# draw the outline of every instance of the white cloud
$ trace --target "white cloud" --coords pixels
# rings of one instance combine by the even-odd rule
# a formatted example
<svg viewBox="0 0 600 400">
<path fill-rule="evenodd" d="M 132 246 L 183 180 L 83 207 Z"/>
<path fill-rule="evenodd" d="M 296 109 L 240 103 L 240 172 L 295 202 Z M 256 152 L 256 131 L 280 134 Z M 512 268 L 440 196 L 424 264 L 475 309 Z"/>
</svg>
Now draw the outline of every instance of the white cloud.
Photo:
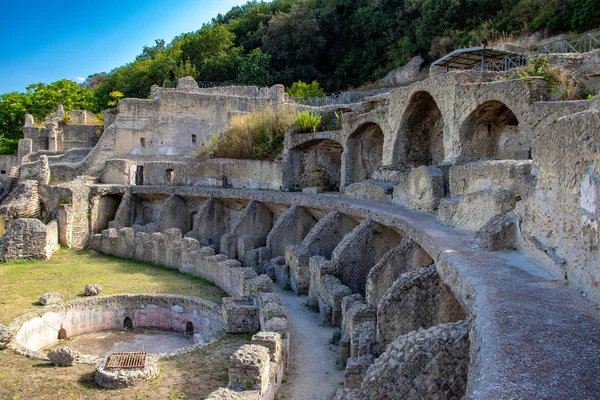
<svg viewBox="0 0 600 400">
<path fill-rule="evenodd" d="M 86 78 L 80 77 L 76 77 L 76 79 L 75 77 L 76 81 L 81 83 L 85 82 Z"/>
</svg>

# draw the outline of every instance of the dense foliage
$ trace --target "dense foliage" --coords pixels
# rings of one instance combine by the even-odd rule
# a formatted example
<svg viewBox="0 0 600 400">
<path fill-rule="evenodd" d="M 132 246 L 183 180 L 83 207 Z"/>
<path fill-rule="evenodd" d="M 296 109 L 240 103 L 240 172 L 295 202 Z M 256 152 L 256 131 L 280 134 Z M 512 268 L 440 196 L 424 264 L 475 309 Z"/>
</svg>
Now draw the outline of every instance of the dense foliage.
<svg viewBox="0 0 600 400">
<path fill-rule="evenodd" d="M 126 97 L 148 98 L 151 86 L 191 75 L 200 81 L 264 85 L 279 83 L 289 86 L 296 81 L 317 82 L 328 91 L 336 91 L 377 79 L 419 53 L 430 61 L 458 47 L 485 43 L 506 35 L 542 31 L 550 35 L 566 32 L 583 32 L 600 26 L 600 0 L 299 0 L 274 0 L 270 2 L 251 1 L 215 18 L 195 32 L 182 34 L 171 41 L 157 40 L 153 46 L 146 46 L 135 60 L 108 73 L 90 75 L 80 91 L 73 82 L 63 80 L 49 85 L 37 84 L 29 87 L 27 93 L 10 93 L 0 97 L 0 152 L 6 152 L 6 141 L 18 139 L 25 112 L 33 113 L 39 119 L 61 101 L 67 110 L 73 107 L 84 107 L 94 111 L 112 106 L 118 101 L 111 93 L 120 92 Z M 62 91 L 52 86 L 69 85 Z"/>
<path fill-rule="evenodd" d="M 43 121 L 46 116 L 55 111 L 58 104 L 62 104 L 66 110 L 77 109 L 86 109 L 94 112 L 98 111 L 97 99 L 91 91 L 81 87 L 75 82 L 64 79 L 47 85 L 42 83 L 33 84 L 27 87 L 26 93 L 8 93 L 0 96 L 0 154 L 11 154 L 16 152 L 18 141 L 22 136 L 22 128 L 26 113 L 32 114 L 37 122 Z"/>
</svg>

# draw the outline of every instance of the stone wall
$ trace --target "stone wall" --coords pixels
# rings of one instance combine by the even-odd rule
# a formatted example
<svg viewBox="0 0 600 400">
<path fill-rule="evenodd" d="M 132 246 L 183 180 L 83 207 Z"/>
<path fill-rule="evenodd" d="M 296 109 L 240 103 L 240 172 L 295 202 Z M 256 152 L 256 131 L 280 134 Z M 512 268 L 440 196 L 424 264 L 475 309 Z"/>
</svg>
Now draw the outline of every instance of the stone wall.
<svg viewBox="0 0 600 400">
<path fill-rule="evenodd" d="M 143 165 L 144 169 L 144 185 L 209 186 L 256 189 L 279 190 L 282 184 L 281 163 L 277 162 L 225 159 L 211 159 L 206 161 L 194 160 L 183 162 L 147 162 Z"/>
<path fill-rule="evenodd" d="M 125 326 L 125 319 L 129 318 L 133 327 L 137 329 L 155 329 L 178 332 L 189 333 L 188 323 L 192 324 L 193 334 L 198 334 L 200 338 L 209 341 L 216 338 L 223 328 L 223 321 L 220 315 L 219 306 L 213 302 L 193 297 L 172 295 L 119 295 L 87 298 L 50 306 L 16 319 L 8 328 L 15 333 L 13 347 L 29 355 L 44 359 L 45 357 L 39 351 L 47 348 L 58 342 L 59 331 L 64 330 L 67 339 L 89 333 L 111 330 L 122 330 Z"/>
<path fill-rule="evenodd" d="M 0 253 L 3 261 L 26 260 L 48 260 L 55 251 L 59 249 L 58 236 L 58 226 L 56 221 L 51 221 L 47 225 L 36 219 L 21 218 L 12 221 L 11 225 L 0 241 Z"/>
<path fill-rule="evenodd" d="M 466 391 L 469 360 L 469 324 L 462 321 L 452 324 L 438 325 L 426 330 L 419 330 L 397 338 L 366 372 L 366 376 L 360 388 L 353 393 L 338 393 L 337 399 L 350 399 L 354 397 L 364 399 L 429 399 L 434 400 L 463 399 Z"/>
<path fill-rule="evenodd" d="M 91 237 L 88 244 L 89 248 L 111 255 L 127 259 L 134 259 L 154 264 L 168 266 L 189 274 L 210 280 L 229 294 L 235 297 L 242 297 L 258 293 L 269 286 L 270 279 L 265 282 L 264 277 L 259 277 L 252 268 L 243 268 L 238 260 L 229 260 L 226 256 L 215 254 L 214 248 L 206 247 L 201 247 L 200 242 L 192 238 L 183 238 L 180 229 L 170 229 L 164 234 L 159 232 L 151 234 L 140 232 L 135 233 L 132 228 L 123 228 L 118 231 L 114 229 L 108 229 Z"/>
</svg>

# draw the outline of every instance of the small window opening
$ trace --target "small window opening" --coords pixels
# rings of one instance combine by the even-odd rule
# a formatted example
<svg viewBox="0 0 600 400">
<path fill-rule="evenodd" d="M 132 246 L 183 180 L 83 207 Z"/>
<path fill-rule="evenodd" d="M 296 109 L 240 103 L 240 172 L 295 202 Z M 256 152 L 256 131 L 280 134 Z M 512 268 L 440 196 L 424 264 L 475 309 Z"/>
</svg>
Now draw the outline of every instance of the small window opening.
<svg viewBox="0 0 600 400">
<path fill-rule="evenodd" d="M 194 327 L 192 323 L 188 321 L 186 324 L 186 334 L 189 335 L 193 335 L 194 333 Z"/>
<path fill-rule="evenodd" d="M 1 175 L 2 174 L 6 174 L 6 171 L 4 170 L 0 170 Z"/>
<path fill-rule="evenodd" d="M 143 138 L 140 138 L 140 143 L 141 147 L 145 147 L 145 138 L 141 137 Z"/>
<path fill-rule="evenodd" d="M 175 177 L 175 173 L 173 169 L 167 169 L 166 172 L 166 182 L 167 180 L 168 184 L 173 185 L 174 183 Z"/>
<path fill-rule="evenodd" d="M 197 135 L 193 134 L 191 136 L 192 140 L 192 144 L 195 145 L 197 142 Z"/>
<path fill-rule="evenodd" d="M 58 333 L 58 339 L 60 340 L 64 340 L 68 338 L 66 330 L 63 328 L 61 328 Z"/>
<path fill-rule="evenodd" d="M 132 318 L 126 317 L 123 325 L 124 329 L 133 329 L 133 323 L 131 319 Z"/>
</svg>

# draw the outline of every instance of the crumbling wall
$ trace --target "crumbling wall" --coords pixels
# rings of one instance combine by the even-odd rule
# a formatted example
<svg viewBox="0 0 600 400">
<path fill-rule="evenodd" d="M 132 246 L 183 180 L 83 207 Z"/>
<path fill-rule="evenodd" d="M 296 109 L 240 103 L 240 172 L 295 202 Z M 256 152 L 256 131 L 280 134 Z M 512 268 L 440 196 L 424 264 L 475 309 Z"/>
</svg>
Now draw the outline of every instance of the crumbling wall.
<svg viewBox="0 0 600 400">
<path fill-rule="evenodd" d="M 58 226 L 56 221 L 51 221 L 46 225 L 38 219 L 21 218 L 13 221 L 9 229 L 0 241 L 0 252 L 3 261 L 24 260 L 48 260 L 55 251 L 59 249 L 58 236 Z"/>
<path fill-rule="evenodd" d="M 390 400 L 395 399 L 424 399 L 439 400 L 460 399 L 464 398 L 467 382 L 469 359 L 469 326 L 467 322 L 463 321 L 457 323 L 437 325 L 426 330 L 421 329 L 396 339 L 368 370 L 365 378 L 360 389 L 356 391 L 357 398 Z"/>
<path fill-rule="evenodd" d="M 380 225 L 371 220 L 365 220 L 347 235 L 343 239 L 336 248 L 333 253 L 332 260 L 335 265 L 335 274 L 340 277 L 341 281 L 351 289 L 353 293 L 358 293 L 365 294 L 367 279 L 370 270 L 383 256 L 387 252 L 399 244 L 402 239 L 398 233 L 386 227 Z"/>
<path fill-rule="evenodd" d="M 458 321 L 465 318 L 465 313 L 448 286 L 441 281 L 434 265 L 401 275 L 388 290 L 381 299 L 377 307 L 377 342 L 383 349 L 397 337 L 421 328 L 428 328 L 438 324 Z"/>
</svg>

